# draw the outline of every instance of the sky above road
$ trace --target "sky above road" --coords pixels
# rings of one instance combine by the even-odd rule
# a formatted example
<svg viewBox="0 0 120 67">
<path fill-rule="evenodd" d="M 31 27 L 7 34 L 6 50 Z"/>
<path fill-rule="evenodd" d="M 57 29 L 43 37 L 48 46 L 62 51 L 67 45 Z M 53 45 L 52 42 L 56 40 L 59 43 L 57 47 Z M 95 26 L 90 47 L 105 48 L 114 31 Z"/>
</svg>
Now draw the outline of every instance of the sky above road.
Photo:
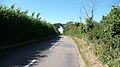
<svg viewBox="0 0 120 67">
<path fill-rule="evenodd" d="M 84 11 L 81 5 L 81 1 L 86 7 L 89 3 L 88 4 L 88 0 L 0 0 L 0 4 L 10 7 L 11 5 L 15 4 L 15 7 L 21 7 L 21 10 L 29 10 L 28 16 L 29 14 L 30 16 L 33 12 L 40 13 L 41 13 L 41 17 L 42 19 L 52 23 L 65 23 L 69 21 L 80 21 L 79 17 L 80 15 L 80 8 L 82 12 L 83 10 Z M 95 21 L 99 21 L 102 17 L 103 15 L 107 15 L 110 11 L 111 7 L 111 5 L 115 4 L 119 4 L 120 6 L 120 0 L 100 0 L 98 4 L 96 5 L 95 10 L 94 19 Z M 81 13 L 85 14 L 83 12 Z"/>
</svg>

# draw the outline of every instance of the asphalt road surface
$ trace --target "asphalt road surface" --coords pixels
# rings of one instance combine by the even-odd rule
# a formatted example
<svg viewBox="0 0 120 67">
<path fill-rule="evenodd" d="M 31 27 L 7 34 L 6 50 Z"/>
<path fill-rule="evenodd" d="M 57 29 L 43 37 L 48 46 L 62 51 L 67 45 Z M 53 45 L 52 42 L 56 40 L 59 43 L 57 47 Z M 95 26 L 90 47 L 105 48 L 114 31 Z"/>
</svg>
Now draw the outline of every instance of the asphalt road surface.
<svg viewBox="0 0 120 67">
<path fill-rule="evenodd" d="M 33 43 L 25 47 L 20 48 L 4 52 L 0 53 L 0 67 L 84 67 L 84 64 L 81 63 L 83 63 L 82 58 L 80 62 L 78 56 L 76 49 L 74 41 L 69 37 L 63 36 L 58 36 L 58 37 L 42 42 Z"/>
</svg>

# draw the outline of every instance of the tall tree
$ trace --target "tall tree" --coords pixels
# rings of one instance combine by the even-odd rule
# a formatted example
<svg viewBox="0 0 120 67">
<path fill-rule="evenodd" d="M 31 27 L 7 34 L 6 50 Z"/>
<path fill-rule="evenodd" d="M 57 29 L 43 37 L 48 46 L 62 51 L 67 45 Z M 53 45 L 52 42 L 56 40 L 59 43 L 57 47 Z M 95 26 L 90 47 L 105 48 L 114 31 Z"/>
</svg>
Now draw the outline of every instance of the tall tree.
<svg viewBox="0 0 120 67">
<path fill-rule="evenodd" d="M 83 9 L 84 14 L 85 12 L 86 17 L 84 15 L 85 20 L 87 18 L 88 19 L 91 21 L 93 21 L 94 14 L 95 8 L 99 1 L 100 0 L 87 0 L 86 3 L 87 1 L 87 5 L 83 4 L 83 1 L 80 0 L 80 1 L 82 8 L 81 9 L 84 8 Z M 80 20 L 82 16 L 82 13 L 80 9 L 80 14 L 81 14 L 80 16 Z"/>
</svg>

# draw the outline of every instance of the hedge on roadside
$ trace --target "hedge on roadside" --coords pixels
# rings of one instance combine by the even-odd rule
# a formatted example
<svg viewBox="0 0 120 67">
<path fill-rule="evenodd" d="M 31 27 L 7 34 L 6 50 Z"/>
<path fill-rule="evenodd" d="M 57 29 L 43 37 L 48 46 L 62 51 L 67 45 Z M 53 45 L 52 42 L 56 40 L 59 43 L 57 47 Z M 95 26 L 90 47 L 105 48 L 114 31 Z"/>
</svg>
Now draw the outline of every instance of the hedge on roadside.
<svg viewBox="0 0 120 67">
<path fill-rule="evenodd" d="M 65 27 L 66 27 L 65 29 L 65 33 L 63 34 L 67 35 L 74 36 L 85 39 L 88 42 L 95 43 L 91 46 L 93 46 L 93 49 L 95 53 L 98 57 L 103 63 L 108 65 L 110 67 L 119 67 L 120 65 L 120 6 L 112 6 L 112 8 L 109 14 L 105 16 L 103 16 L 102 20 L 99 22 L 92 21 L 92 23 L 90 24 L 79 23 L 79 26 L 74 23 L 69 23 L 69 24 L 67 23 Z M 86 21 L 86 23 L 89 23 L 89 21 Z M 93 27 L 88 26 L 90 25 Z"/>
<path fill-rule="evenodd" d="M 1 5 L 0 6 L 0 48 L 8 46 L 12 46 L 14 44 L 20 43 L 26 41 L 37 39 L 40 39 L 45 38 L 51 36 L 57 35 L 56 31 L 54 30 L 54 26 L 52 24 L 48 23 L 45 21 L 41 20 L 41 17 L 39 17 L 40 13 L 37 14 L 36 17 L 34 16 L 35 14 L 33 11 L 32 16 L 29 16 L 27 15 L 28 11 L 29 10 L 23 11 L 22 12 L 20 8 L 14 8 L 14 5 L 13 5 L 9 8 L 5 6 Z"/>
</svg>

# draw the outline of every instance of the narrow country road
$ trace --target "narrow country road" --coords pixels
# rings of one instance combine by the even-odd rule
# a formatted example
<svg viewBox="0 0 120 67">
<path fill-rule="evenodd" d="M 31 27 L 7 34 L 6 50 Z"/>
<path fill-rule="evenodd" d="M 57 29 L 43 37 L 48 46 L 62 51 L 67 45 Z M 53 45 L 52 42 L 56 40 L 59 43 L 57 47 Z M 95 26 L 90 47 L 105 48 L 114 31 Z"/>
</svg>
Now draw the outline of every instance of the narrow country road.
<svg viewBox="0 0 120 67">
<path fill-rule="evenodd" d="M 58 37 L 48 40 L 44 42 L 42 42 L 32 43 L 32 44 L 25 47 L 16 49 L 9 51 L 1 53 L 0 54 L 0 67 L 84 67 L 83 61 L 81 58 L 79 62 L 79 60 L 76 49 L 74 41 L 69 37 L 63 36 L 58 36 Z"/>
</svg>

